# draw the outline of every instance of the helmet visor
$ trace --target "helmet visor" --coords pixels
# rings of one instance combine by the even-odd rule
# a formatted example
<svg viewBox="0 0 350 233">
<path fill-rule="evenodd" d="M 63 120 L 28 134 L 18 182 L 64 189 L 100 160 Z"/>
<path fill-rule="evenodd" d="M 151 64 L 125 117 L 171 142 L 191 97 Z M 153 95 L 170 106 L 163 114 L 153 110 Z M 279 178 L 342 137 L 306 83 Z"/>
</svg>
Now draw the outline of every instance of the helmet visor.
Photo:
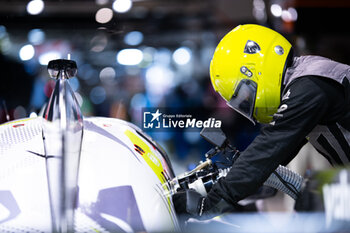
<svg viewBox="0 0 350 233">
<path fill-rule="evenodd" d="M 247 79 L 242 79 L 244 80 L 241 80 L 236 89 L 231 99 L 227 104 L 236 111 L 238 112 L 247 118 L 255 124 L 255 122 L 253 118 L 253 115 L 255 100 L 257 89 L 257 85 L 256 83 L 252 81 Z"/>
</svg>

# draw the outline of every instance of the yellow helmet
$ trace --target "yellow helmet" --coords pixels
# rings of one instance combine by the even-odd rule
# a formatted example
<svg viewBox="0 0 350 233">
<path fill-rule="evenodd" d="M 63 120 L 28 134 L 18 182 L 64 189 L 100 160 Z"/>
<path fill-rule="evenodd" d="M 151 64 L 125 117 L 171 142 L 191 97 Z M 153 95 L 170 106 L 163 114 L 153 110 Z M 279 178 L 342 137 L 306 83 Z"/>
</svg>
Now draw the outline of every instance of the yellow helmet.
<svg viewBox="0 0 350 233">
<path fill-rule="evenodd" d="M 254 123 L 254 119 L 262 123 L 269 123 L 272 119 L 272 115 L 276 112 L 280 102 L 282 79 L 286 65 L 288 56 L 291 50 L 291 44 L 280 34 L 268 28 L 258 25 L 248 24 L 238 26 L 224 36 L 218 45 L 214 53 L 210 66 L 210 75 L 212 84 L 214 88 L 226 101 L 228 105 L 246 117 Z"/>
</svg>

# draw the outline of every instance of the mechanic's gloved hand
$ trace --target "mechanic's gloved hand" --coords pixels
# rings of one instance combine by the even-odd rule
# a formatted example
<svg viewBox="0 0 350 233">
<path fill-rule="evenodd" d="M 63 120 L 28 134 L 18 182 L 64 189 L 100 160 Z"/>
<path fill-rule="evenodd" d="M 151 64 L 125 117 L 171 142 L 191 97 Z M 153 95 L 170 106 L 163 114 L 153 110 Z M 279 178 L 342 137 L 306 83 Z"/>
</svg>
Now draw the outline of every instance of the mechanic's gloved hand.
<svg viewBox="0 0 350 233">
<path fill-rule="evenodd" d="M 204 210 L 205 204 L 205 197 L 201 196 L 199 193 L 192 189 L 188 189 L 190 190 L 182 191 L 178 192 L 173 195 L 173 201 L 176 212 L 180 215 L 183 214 L 189 214 L 193 217 L 198 217 L 202 216 Z"/>
<path fill-rule="evenodd" d="M 176 211 L 178 215 L 182 215 L 186 219 L 191 218 L 189 217 L 199 218 L 203 220 L 211 218 L 223 213 L 228 212 L 235 212 L 237 205 L 231 204 L 227 202 L 219 196 L 213 192 L 209 192 L 206 197 L 201 196 L 199 193 L 192 189 L 188 189 L 190 190 L 182 191 L 178 192 L 173 195 L 173 203 Z"/>
</svg>

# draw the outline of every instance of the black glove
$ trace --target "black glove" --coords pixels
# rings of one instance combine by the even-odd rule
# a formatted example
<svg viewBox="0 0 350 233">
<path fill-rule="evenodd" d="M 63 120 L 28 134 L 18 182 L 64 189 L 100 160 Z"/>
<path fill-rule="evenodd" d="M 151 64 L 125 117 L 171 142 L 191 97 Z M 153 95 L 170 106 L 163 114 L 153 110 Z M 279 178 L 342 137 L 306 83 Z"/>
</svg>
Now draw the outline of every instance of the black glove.
<svg viewBox="0 0 350 233">
<path fill-rule="evenodd" d="M 192 189 L 188 189 L 190 190 L 182 191 L 178 192 L 173 195 L 172 200 L 173 198 L 173 203 L 176 211 L 178 215 L 188 214 L 192 216 L 193 217 L 200 217 L 203 213 L 204 208 L 205 204 L 205 197 L 201 196 L 199 193 Z"/>
<path fill-rule="evenodd" d="M 178 215 L 182 215 L 186 219 L 190 217 L 200 218 L 201 220 L 208 219 L 223 213 L 228 212 L 234 212 L 237 208 L 237 204 L 230 204 L 223 199 L 219 196 L 213 193 L 209 193 L 207 197 L 202 197 L 199 193 L 192 189 L 190 189 L 185 191 L 181 191 L 174 194 L 172 198 L 175 209 Z"/>
</svg>

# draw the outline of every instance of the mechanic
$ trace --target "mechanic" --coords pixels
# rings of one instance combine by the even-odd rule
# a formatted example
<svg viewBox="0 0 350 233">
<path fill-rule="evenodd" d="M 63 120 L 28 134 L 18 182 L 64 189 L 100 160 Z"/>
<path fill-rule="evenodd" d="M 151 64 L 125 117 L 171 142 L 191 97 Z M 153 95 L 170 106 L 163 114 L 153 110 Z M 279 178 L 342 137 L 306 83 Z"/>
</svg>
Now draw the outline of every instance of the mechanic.
<svg viewBox="0 0 350 233">
<path fill-rule="evenodd" d="M 257 122 L 265 124 L 261 129 L 260 133 L 240 156 L 233 165 L 227 176 L 222 178 L 215 184 L 205 198 L 193 190 L 178 193 L 173 196 L 174 205 L 178 214 L 189 214 L 195 217 L 211 217 L 224 212 L 232 207 L 240 200 L 256 192 L 275 169 L 280 165 L 286 165 L 293 159 L 304 144 L 308 141 L 333 165 L 340 165 L 350 163 L 350 66 L 336 62 L 320 56 L 309 56 L 293 57 L 293 50 L 291 44 L 280 34 L 268 28 L 257 25 L 240 25 L 227 34 L 220 42 L 216 49 L 211 62 L 210 69 L 211 82 L 214 88 L 225 100 L 229 106 L 247 118 L 253 123 Z"/>
</svg>

